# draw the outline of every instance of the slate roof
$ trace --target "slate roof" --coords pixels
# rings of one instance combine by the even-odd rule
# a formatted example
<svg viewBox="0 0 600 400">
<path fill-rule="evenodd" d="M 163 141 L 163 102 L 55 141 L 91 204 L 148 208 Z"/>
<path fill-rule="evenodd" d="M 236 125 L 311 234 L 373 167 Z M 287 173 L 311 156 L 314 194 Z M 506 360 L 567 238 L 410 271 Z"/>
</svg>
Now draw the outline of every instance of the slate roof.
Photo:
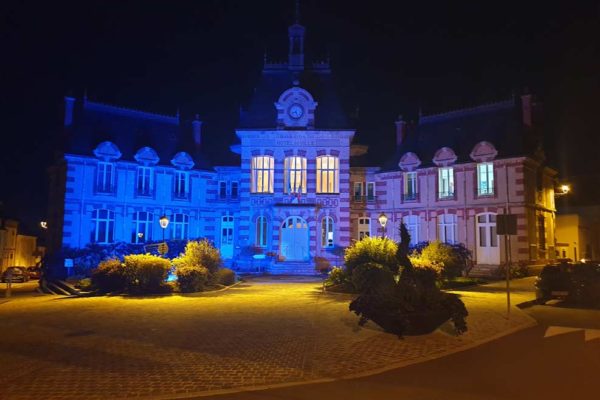
<svg viewBox="0 0 600 400">
<path fill-rule="evenodd" d="M 194 169 L 206 169 L 210 167 L 200 150 L 195 150 L 191 126 L 191 121 L 180 121 L 179 117 L 156 114 L 89 101 L 79 100 L 75 106 L 72 125 L 67 128 L 67 139 L 66 152 L 72 154 L 93 156 L 93 151 L 102 141 L 110 141 L 117 145 L 122 154 L 121 160 L 135 161 L 134 156 L 139 149 L 145 146 L 152 147 L 157 153 L 160 159 L 159 165 L 171 165 L 171 160 L 178 151 L 186 151 L 191 155 L 195 163 Z"/>
<path fill-rule="evenodd" d="M 522 122 L 521 102 L 516 98 L 510 100 L 439 114 L 421 117 L 416 125 L 407 127 L 407 135 L 393 156 L 384 166 L 384 170 L 399 170 L 398 162 L 403 155 L 408 152 L 413 152 L 421 159 L 421 167 L 432 166 L 434 154 L 442 147 L 449 147 L 454 151 L 457 157 L 457 163 L 471 161 L 470 154 L 476 144 L 482 141 L 487 141 L 493 144 L 498 152 L 497 158 L 504 158 L 516 156 L 532 156 L 538 147 L 540 140 L 537 130 L 525 126 Z"/>
<path fill-rule="evenodd" d="M 266 65 L 249 104 L 241 113 L 239 127 L 241 129 L 276 129 L 277 114 L 274 104 L 284 91 L 294 86 L 295 79 L 299 82 L 298 86 L 309 91 L 318 104 L 315 112 L 315 129 L 343 129 L 351 127 L 343 110 L 340 100 L 336 93 L 335 83 L 328 65 L 319 64 L 315 67 L 307 67 L 302 71 L 291 71 L 286 64 L 272 66 Z"/>
</svg>

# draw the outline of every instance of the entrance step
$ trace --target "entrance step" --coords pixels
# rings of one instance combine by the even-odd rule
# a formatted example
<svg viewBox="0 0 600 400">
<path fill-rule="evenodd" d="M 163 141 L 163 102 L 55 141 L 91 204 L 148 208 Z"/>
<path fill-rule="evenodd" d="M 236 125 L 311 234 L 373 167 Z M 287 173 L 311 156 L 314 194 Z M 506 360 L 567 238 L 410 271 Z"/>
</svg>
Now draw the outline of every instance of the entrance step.
<svg viewBox="0 0 600 400">
<path fill-rule="evenodd" d="M 315 263 L 312 261 L 300 262 L 289 261 L 285 262 L 278 262 L 274 263 L 267 268 L 267 272 L 274 275 L 316 275 L 318 274 L 315 268 Z"/>
<path fill-rule="evenodd" d="M 481 278 L 487 278 L 494 277 L 499 267 L 498 265 L 481 264 L 477 264 L 470 270 L 469 275 L 470 277 Z"/>
</svg>

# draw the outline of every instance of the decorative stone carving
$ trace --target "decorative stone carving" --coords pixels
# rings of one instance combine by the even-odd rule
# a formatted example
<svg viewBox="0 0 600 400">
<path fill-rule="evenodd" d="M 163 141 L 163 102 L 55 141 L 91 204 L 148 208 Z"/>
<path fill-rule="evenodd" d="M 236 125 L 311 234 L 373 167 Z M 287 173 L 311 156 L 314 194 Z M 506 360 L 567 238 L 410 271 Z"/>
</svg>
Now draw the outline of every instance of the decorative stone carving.
<svg viewBox="0 0 600 400">
<path fill-rule="evenodd" d="M 277 110 L 277 126 L 279 129 L 290 128 L 314 128 L 314 113 L 317 105 L 312 96 L 308 91 L 299 87 L 293 87 L 283 92 L 277 101 L 274 105 Z"/>
<path fill-rule="evenodd" d="M 401 158 L 398 165 L 404 171 L 413 171 L 417 169 L 421 164 L 421 160 L 419 158 L 415 153 L 411 152 L 406 152 Z"/>
<path fill-rule="evenodd" d="M 153 166 L 157 164 L 160 160 L 155 150 L 150 147 L 144 147 L 139 149 L 137 153 L 135 154 L 134 159 L 141 164 L 145 166 Z"/>
<path fill-rule="evenodd" d="M 477 162 L 486 162 L 491 161 L 496 158 L 498 153 L 494 145 L 486 141 L 482 141 L 475 145 L 470 155 L 471 159 Z"/>
<path fill-rule="evenodd" d="M 115 144 L 109 141 L 106 141 L 99 144 L 93 152 L 96 157 L 104 161 L 111 161 L 118 160 L 122 154 L 118 148 Z"/>
<path fill-rule="evenodd" d="M 448 166 L 453 164 L 457 159 L 455 152 L 451 148 L 447 147 L 443 147 L 436 152 L 433 158 L 433 161 L 436 166 Z"/>
<path fill-rule="evenodd" d="M 192 169 L 195 164 L 192 158 L 188 153 L 184 152 L 178 152 L 171 161 L 171 164 L 177 168 L 184 170 L 188 170 Z"/>
</svg>

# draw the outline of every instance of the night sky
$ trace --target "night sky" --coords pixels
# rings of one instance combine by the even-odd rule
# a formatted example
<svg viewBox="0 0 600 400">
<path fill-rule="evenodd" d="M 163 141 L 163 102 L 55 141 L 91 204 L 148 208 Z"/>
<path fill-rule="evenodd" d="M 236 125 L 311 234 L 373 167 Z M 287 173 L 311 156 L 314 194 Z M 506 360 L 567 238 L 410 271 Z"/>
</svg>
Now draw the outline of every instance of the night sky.
<svg viewBox="0 0 600 400">
<path fill-rule="evenodd" d="M 203 121 L 203 142 L 211 148 L 213 164 L 233 164 L 237 159 L 226 151 L 232 143 L 240 106 L 247 103 L 260 72 L 265 48 L 270 59 L 284 60 L 287 52 L 287 27 L 293 20 L 293 1 L 205 1 L 82 1 L 70 3 L 57 1 L 3 1 L 0 5 L 0 69 L 2 153 L 0 161 L 0 199 L 4 215 L 19 218 L 32 228 L 46 215 L 47 192 L 46 167 L 53 162 L 62 121 L 62 99 L 68 92 L 80 98 L 86 89 L 91 100 L 173 115 L 179 108 L 183 117 L 198 113 Z M 305 0 L 301 2 L 301 23 L 307 27 L 307 52 L 318 58 L 330 57 L 347 113 L 356 115 L 357 141 L 370 145 L 370 159 L 375 165 L 389 156 L 394 140 L 394 121 L 400 113 L 408 120 L 417 118 L 419 108 L 426 114 L 507 98 L 528 88 L 544 103 L 546 151 L 550 165 L 558 169 L 562 178 L 577 175 L 597 176 L 600 169 L 600 8 L 597 2 L 450 2 L 409 2 Z"/>
</svg>

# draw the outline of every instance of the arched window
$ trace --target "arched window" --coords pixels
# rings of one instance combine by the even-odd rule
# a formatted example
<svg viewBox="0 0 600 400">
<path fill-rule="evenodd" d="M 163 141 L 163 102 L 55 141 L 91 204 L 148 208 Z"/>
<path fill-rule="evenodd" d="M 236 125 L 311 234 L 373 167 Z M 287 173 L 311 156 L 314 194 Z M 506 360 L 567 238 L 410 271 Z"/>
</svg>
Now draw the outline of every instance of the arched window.
<svg viewBox="0 0 600 400">
<path fill-rule="evenodd" d="M 256 238 L 255 243 L 257 247 L 267 247 L 268 236 L 268 229 L 267 218 L 264 216 L 259 216 L 256 220 Z"/>
<path fill-rule="evenodd" d="M 181 213 L 174 214 L 171 222 L 172 230 L 172 239 L 187 239 L 189 230 L 189 216 Z"/>
<path fill-rule="evenodd" d="M 115 223 L 113 211 L 105 209 L 97 209 L 92 212 L 91 242 L 105 244 L 114 242 L 114 227 Z"/>
<path fill-rule="evenodd" d="M 284 179 L 285 189 L 285 193 L 306 193 L 306 169 L 307 161 L 305 157 L 298 157 L 294 156 L 285 158 L 285 174 Z"/>
<path fill-rule="evenodd" d="M 321 246 L 324 248 L 330 248 L 334 247 L 334 222 L 332 217 L 326 217 L 322 219 L 321 234 Z"/>
<path fill-rule="evenodd" d="M 457 218 L 455 214 L 443 214 L 438 216 L 438 239 L 442 242 L 452 244 L 457 243 Z"/>
<path fill-rule="evenodd" d="M 257 156 L 252 158 L 251 169 L 251 184 L 252 193 L 273 193 L 274 169 L 274 159 L 270 156 Z"/>
<path fill-rule="evenodd" d="M 115 189 L 115 168 L 113 163 L 109 162 L 100 161 L 97 166 L 96 183 L 95 187 L 97 192 L 102 193 L 114 193 Z"/>
<path fill-rule="evenodd" d="M 410 245 L 414 245 L 418 243 L 420 239 L 419 238 L 419 217 L 416 215 L 410 215 L 403 218 L 402 222 L 403 221 L 410 235 Z"/>
<path fill-rule="evenodd" d="M 339 159 L 334 156 L 319 156 L 317 159 L 317 175 L 316 179 L 317 187 L 317 193 L 339 193 Z"/>
<path fill-rule="evenodd" d="M 143 243 L 152 240 L 153 220 L 153 214 L 149 212 L 142 211 L 134 213 L 132 234 L 131 241 L 133 243 Z"/>
</svg>

